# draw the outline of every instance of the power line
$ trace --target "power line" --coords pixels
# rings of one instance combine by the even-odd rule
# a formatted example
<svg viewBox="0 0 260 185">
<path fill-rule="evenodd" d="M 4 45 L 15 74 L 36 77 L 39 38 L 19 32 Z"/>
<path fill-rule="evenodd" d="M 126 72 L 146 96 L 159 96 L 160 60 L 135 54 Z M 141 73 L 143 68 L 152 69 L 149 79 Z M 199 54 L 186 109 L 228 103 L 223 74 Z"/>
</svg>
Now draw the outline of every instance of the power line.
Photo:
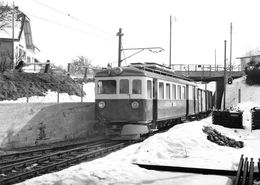
<svg viewBox="0 0 260 185">
<path fill-rule="evenodd" d="M 49 22 L 53 24 L 55 24 L 69 29 L 73 30 L 89 35 L 102 39 L 107 40 L 112 40 L 104 37 L 103 37 L 87 32 L 83 30 L 78 29 L 70 26 L 59 23 L 45 18 L 31 14 L 27 13 L 27 15 L 29 15 L 38 19 L 45 20 L 43 21 Z"/>
<path fill-rule="evenodd" d="M 110 36 L 114 36 L 113 35 L 95 26 L 85 22 L 73 16 L 72 17 L 70 13 L 67 13 L 52 7 L 41 2 L 37 0 L 31 0 L 33 1 L 52 10 L 63 15 L 67 17 L 69 17 L 81 23 L 91 27 L 97 30 Z"/>
</svg>

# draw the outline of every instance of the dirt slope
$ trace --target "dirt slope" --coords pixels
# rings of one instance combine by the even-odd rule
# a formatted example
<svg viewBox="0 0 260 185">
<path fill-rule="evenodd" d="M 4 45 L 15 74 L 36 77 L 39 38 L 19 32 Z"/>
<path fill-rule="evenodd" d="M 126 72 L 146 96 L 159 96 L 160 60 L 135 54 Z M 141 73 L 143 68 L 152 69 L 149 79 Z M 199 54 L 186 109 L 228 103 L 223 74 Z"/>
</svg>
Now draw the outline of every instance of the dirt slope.
<svg viewBox="0 0 260 185">
<path fill-rule="evenodd" d="M 67 93 L 70 95 L 76 95 L 80 96 L 81 93 L 79 84 L 71 78 L 67 76 L 51 74 L 43 73 L 26 73 L 10 72 L 6 72 L 0 75 L 0 101 L 5 100 L 15 100 L 19 98 L 29 96 L 27 97 L 36 96 L 43 96 L 48 90 L 55 91 L 62 93 Z"/>
</svg>

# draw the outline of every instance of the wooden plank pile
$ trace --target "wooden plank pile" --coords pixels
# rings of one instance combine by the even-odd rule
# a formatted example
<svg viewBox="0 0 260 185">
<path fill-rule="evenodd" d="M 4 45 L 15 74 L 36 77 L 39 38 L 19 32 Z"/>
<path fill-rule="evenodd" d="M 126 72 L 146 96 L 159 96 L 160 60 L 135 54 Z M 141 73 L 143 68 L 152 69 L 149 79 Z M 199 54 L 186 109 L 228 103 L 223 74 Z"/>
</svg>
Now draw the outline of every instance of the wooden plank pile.
<svg viewBox="0 0 260 185">
<path fill-rule="evenodd" d="M 251 109 L 252 117 L 252 130 L 259 129 L 260 129 L 260 107 L 255 107 Z"/>
<path fill-rule="evenodd" d="M 224 111 L 218 110 L 214 110 L 212 114 L 212 123 L 214 124 L 223 126 L 229 128 L 243 128 L 243 123 L 242 125 L 243 117 L 243 112 L 239 111 L 230 111 L 226 110 Z"/>
</svg>

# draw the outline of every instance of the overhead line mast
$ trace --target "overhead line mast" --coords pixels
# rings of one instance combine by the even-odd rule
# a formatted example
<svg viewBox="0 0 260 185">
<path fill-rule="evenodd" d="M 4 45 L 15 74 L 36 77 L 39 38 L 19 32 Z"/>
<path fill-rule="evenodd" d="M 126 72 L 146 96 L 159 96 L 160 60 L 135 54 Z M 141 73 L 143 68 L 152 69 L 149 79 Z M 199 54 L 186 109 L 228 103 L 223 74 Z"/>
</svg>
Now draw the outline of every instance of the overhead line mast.
<svg viewBox="0 0 260 185">
<path fill-rule="evenodd" d="M 118 38 L 119 36 L 118 50 L 118 67 L 122 66 L 121 65 L 122 60 L 121 59 L 121 55 L 122 41 L 121 40 L 123 35 L 122 30 L 122 28 L 119 28 L 119 32 L 117 34 Z"/>
<path fill-rule="evenodd" d="M 128 48 L 122 49 L 122 37 L 124 34 L 122 32 L 122 28 L 119 28 L 119 32 L 115 35 L 119 37 L 118 44 L 118 67 L 120 67 L 122 62 L 123 61 L 141 52 L 145 50 L 149 50 L 149 51 L 153 52 L 152 50 L 156 49 L 158 50 L 159 48 L 159 51 L 154 53 L 157 53 L 163 51 L 164 51 L 164 49 L 160 47 L 154 47 L 138 48 Z M 139 50 L 133 54 L 129 56 L 124 58 L 125 59 L 121 59 L 121 52 L 127 50 Z"/>
</svg>

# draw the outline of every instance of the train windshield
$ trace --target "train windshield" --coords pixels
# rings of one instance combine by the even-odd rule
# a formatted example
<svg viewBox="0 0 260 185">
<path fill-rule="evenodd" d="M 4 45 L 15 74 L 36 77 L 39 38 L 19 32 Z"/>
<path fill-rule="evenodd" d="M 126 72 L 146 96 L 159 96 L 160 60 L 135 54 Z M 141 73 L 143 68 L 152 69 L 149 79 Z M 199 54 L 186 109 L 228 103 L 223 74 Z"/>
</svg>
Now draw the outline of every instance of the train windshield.
<svg viewBox="0 0 260 185">
<path fill-rule="evenodd" d="M 98 83 L 98 94 L 116 94 L 116 80 L 99 80 Z"/>
<path fill-rule="evenodd" d="M 121 79 L 120 82 L 120 89 L 119 90 L 120 94 L 129 94 L 129 80 L 127 79 Z"/>
<path fill-rule="evenodd" d="M 132 94 L 141 94 L 142 89 L 141 86 L 142 88 L 141 81 L 141 80 L 133 80 L 132 83 Z"/>
</svg>

